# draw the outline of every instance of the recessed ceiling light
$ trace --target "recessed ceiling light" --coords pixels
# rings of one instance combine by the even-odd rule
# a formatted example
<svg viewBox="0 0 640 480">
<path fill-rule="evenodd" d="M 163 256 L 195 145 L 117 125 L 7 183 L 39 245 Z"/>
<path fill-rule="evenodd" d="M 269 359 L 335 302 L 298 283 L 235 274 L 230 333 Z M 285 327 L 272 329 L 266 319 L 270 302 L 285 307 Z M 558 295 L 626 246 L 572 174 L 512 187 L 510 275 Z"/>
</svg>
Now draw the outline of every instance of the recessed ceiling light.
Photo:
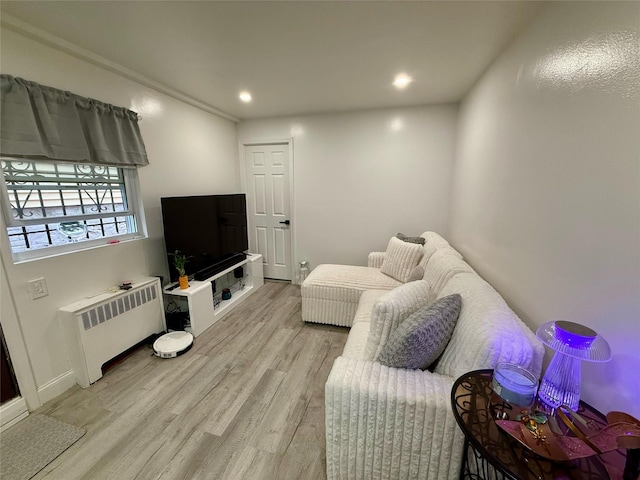
<svg viewBox="0 0 640 480">
<path fill-rule="evenodd" d="M 413 80 L 410 76 L 404 73 L 399 73 L 394 79 L 393 84 L 396 88 L 401 89 L 403 89 L 407 87 Z"/>
<path fill-rule="evenodd" d="M 239 95 L 239 97 L 241 101 L 246 103 L 251 102 L 252 98 L 251 94 L 250 93 L 245 91 L 246 92 L 241 92 Z"/>
</svg>

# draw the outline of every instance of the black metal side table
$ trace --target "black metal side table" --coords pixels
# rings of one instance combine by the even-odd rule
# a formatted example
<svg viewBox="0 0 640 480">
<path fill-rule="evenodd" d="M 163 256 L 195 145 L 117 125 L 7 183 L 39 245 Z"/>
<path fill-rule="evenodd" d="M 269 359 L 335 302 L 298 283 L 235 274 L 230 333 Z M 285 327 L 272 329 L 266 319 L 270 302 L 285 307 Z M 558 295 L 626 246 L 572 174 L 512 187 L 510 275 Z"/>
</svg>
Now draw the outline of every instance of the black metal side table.
<svg viewBox="0 0 640 480">
<path fill-rule="evenodd" d="M 514 420 L 521 408 L 510 404 L 502 399 L 493 392 L 491 387 L 493 370 L 478 370 L 466 374 L 456 380 L 452 388 L 451 399 L 454 416 L 465 437 L 463 462 L 459 479 L 503 479 L 526 480 L 576 480 L 580 479 L 599 480 L 611 479 L 609 472 L 617 471 L 622 472 L 627 454 L 623 449 L 601 455 L 567 462 L 553 462 L 538 456 L 524 447 L 501 430 L 495 423 L 496 419 Z M 591 406 L 581 401 L 578 413 L 587 420 L 587 425 L 594 433 L 607 424 L 605 417 Z M 550 416 L 550 425 L 565 433 L 567 429 L 561 422 L 557 422 L 554 416 Z"/>
</svg>

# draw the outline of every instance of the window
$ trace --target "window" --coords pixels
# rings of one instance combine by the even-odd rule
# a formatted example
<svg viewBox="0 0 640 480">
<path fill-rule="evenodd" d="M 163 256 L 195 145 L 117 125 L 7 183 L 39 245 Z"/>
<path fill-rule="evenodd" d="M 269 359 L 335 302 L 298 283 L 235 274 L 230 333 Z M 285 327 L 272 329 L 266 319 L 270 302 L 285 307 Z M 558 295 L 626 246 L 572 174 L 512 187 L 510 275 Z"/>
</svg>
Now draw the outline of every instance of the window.
<svg viewBox="0 0 640 480">
<path fill-rule="evenodd" d="M 2 187 L 3 209 L 10 245 L 14 260 L 19 261 L 87 248 L 102 244 L 144 236 L 144 227 L 138 195 L 136 168 L 5 158 L 1 160 L 4 180 Z"/>
</svg>

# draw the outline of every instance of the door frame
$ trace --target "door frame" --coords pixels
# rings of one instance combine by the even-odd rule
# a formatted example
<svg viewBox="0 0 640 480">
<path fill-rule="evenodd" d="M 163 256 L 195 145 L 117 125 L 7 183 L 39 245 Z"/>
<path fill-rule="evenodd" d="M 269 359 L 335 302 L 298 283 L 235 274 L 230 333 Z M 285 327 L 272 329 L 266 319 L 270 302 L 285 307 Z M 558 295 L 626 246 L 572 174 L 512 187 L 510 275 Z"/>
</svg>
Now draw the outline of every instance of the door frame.
<svg viewBox="0 0 640 480">
<path fill-rule="evenodd" d="M 3 298 L 1 320 L 3 333 L 13 369 L 20 392 L 20 396 L 3 404 L 0 408 L 2 410 L 0 426 L 3 429 L 7 428 L 28 415 L 29 411 L 37 410 L 42 404 L 36 384 L 30 360 L 15 304 L 12 288 L 8 281 L 8 274 L 5 263 L 4 251 L 0 255 L 0 282 L 2 291 L 1 295 Z M 3 222 L 0 222 L 3 229 Z"/>
<path fill-rule="evenodd" d="M 263 145 L 287 145 L 289 157 L 289 168 L 290 214 L 291 224 L 290 228 L 291 246 L 290 244 L 291 280 L 292 284 L 300 284 L 299 273 L 296 267 L 297 263 L 297 249 L 296 251 L 297 239 L 296 235 L 297 227 L 294 188 L 294 158 L 293 137 L 285 137 L 281 138 L 274 138 L 239 141 L 240 175 L 241 189 L 247 196 L 247 201 L 251 201 L 248 186 L 247 160 L 245 157 L 245 147 Z M 248 217 L 248 230 L 253 232 L 253 218 Z"/>
</svg>

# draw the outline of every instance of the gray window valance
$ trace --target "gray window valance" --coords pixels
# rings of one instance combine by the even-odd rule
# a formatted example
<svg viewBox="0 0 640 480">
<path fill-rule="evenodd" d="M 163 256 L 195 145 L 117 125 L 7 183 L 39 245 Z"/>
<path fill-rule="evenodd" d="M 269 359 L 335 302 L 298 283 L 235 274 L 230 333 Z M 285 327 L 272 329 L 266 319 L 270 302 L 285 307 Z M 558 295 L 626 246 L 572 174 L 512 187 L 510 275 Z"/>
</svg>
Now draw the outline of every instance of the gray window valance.
<svg viewBox="0 0 640 480">
<path fill-rule="evenodd" d="M 49 159 L 53 160 L 103 164 L 119 166 L 143 166 L 149 163 L 139 127 L 137 114 L 133 111 L 74 94 L 8 75 L 2 74 L 0 78 L 1 95 L 0 112 L 0 153 L 7 156 Z"/>
</svg>

